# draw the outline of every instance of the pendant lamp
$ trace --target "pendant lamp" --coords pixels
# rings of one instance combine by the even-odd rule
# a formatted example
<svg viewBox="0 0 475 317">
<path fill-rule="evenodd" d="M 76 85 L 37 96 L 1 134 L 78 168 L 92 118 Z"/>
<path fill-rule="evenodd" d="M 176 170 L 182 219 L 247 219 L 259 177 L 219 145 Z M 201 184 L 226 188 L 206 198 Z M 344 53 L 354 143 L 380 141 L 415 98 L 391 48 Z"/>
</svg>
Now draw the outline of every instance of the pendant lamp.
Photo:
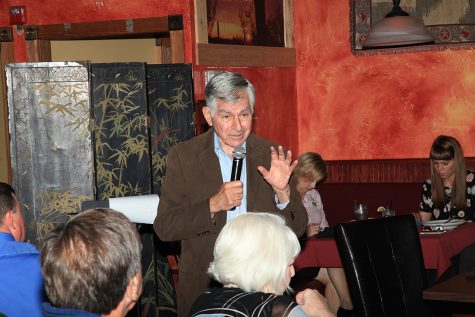
<svg viewBox="0 0 475 317">
<path fill-rule="evenodd" d="M 434 39 L 425 26 L 421 21 L 411 16 L 400 8 L 400 0 L 393 0 L 393 9 L 381 20 L 372 27 L 371 28 L 367 38 L 363 43 L 363 49 L 387 48 L 405 46 L 421 45 L 434 43 Z"/>
</svg>

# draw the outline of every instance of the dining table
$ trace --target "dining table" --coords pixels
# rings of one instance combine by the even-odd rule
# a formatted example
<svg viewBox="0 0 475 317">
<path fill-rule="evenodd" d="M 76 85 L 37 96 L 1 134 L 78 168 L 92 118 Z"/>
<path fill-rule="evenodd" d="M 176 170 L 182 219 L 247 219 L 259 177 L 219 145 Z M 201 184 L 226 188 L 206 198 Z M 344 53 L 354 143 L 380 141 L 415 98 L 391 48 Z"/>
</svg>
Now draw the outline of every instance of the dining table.
<svg viewBox="0 0 475 317">
<path fill-rule="evenodd" d="M 472 271 L 459 274 L 435 285 L 423 291 L 423 298 L 426 300 L 445 301 L 454 302 L 471 303 L 475 303 L 475 271 Z"/>
<path fill-rule="evenodd" d="M 436 271 L 436 277 L 439 278 L 451 265 L 451 258 L 459 254 L 466 248 L 475 243 L 475 222 L 467 222 L 452 230 L 431 234 L 420 234 L 420 240 L 423 254 L 425 269 L 432 269 Z M 332 237 L 314 237 L 304 239 L 301 252 L 295 260 L 294 265 L 296 270 L 306 267 L 343 267 L 335 239 Z"/>
</svg>

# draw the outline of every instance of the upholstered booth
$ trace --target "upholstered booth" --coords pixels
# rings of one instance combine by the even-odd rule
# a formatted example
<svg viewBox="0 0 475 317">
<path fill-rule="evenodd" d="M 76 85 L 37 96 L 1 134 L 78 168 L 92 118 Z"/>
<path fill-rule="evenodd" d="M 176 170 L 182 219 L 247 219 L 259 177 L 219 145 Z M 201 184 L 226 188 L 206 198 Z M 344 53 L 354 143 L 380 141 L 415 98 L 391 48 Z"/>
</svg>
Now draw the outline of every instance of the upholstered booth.
<svg viewBox="0 0 475 317">
<path fill-rule="evenodd" d="M 422 294 L 425 286 L 425 271 L 420 242 L 414 218 L 411 214 L 393 217 L 350 222 L 336 225 L 335 230 L 335 236 L 348 281 L 357 316 L 362 317 L 422 317 L 426 315 Z"/>
</svg>

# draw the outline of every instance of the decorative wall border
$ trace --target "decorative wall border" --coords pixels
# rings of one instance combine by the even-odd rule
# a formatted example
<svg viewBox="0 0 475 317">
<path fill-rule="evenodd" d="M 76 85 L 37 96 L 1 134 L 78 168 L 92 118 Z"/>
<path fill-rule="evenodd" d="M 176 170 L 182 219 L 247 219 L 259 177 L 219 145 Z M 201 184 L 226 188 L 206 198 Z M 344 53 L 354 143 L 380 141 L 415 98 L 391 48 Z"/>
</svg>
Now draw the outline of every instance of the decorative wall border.
<svg viewBox="0 0 475 317">
<path fill-rule="evenodd" d="M 325 182 L 328 183 L 421 183 L 430 177 L 429 159 L 382 159 L 380 160 L 344 160 L 326 161 L 328 169 L 328 176 Z M 468 169 L 475 170 L 475 157 L 470 157 L 466 159 L 466 164 Z"/>
</svg>

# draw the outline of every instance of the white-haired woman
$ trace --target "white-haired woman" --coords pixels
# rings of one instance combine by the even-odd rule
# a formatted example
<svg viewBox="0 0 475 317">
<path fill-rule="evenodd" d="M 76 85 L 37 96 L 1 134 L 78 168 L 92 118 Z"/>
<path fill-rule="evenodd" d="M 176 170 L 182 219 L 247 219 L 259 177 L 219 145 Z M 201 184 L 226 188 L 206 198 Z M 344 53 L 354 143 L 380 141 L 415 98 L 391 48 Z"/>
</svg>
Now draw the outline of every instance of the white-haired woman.
<svg viewBox="0 0 475 317">
<path fill-rule="evenodd" d="M 225 225 L 218 237 L 214 249 L 214 259 L 211 263 L 208 271 L 213 278 L 223 284 L 223 288 L 214 288 L 201 295 L 192 306 L 189 316 L 257 316 L 262 317 L 273 316 L 287 316 L 291 317 L 318 316 L 325 317 L 334 316 L 330 311 L 323 296 L 314 290 L 307 289 L 297 294 L 295 299 L 282 294 L 289 288 L 289 281 L 294 274 L 293 261 L 300 251 L 300 245 L 296 236 L 280 216 L 267 213 L 246 213 L 235 218 Z"/>
</svg>

